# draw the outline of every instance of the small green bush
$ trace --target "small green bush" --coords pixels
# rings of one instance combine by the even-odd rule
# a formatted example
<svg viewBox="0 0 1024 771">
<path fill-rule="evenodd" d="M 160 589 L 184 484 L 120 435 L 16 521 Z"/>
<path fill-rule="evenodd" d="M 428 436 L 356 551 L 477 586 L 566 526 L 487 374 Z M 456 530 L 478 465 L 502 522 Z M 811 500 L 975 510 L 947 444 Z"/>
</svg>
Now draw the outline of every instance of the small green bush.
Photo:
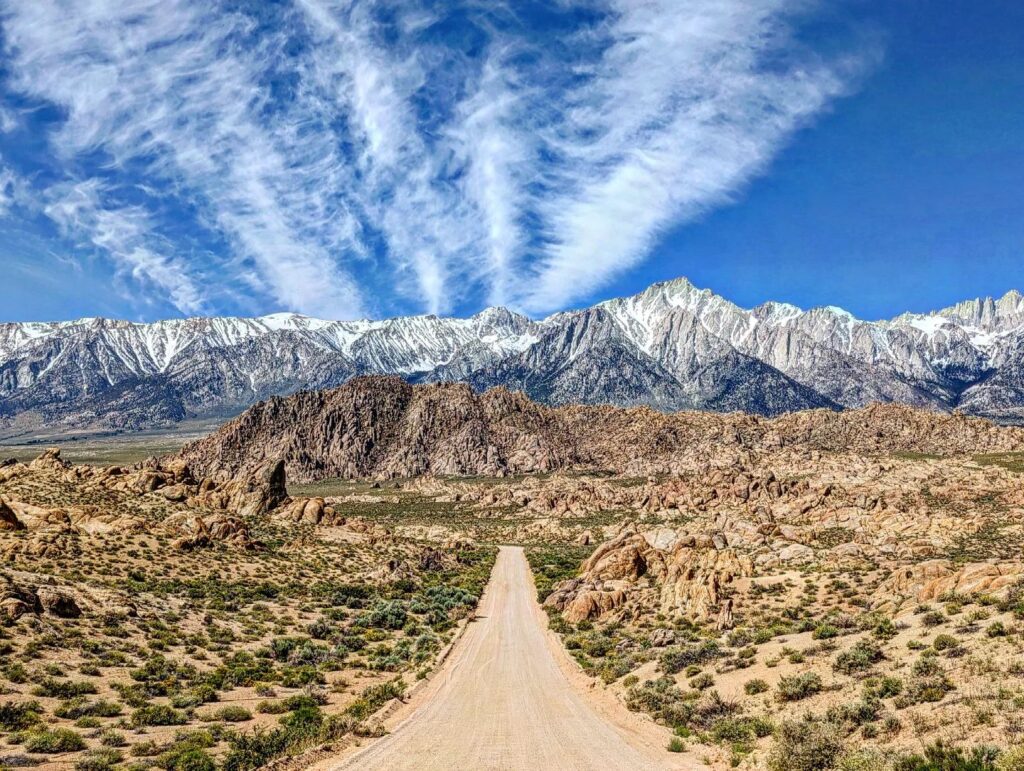
<svg viewBox="0 0 1024 771">
<path fill-rule="evenodd" d="M 81 736 L 72 730 L 63 728 L 35 731 L 29 734 L 25 741 L 24 746 L 27 753 L 52 754 L 78 751 L 84 749 L 86 745 Z"/>
<path fill-rule="evenodd" d="M 777 687 L 777 696 L 780 701 L 798 701 L 816 694 L 822 690 L 822 682 L 820 676 L 812 672 L 806 672 L 796 675 L 781 677 Z"/>
<path fill-rule="evenodd" d="M 833 768 L 844 750 L 841 731 L 835 726 L 821 721 L 804 720 L 782 722 L 775 735 L 775 741 L 768 757 L 768 767 L 773 771 L 820 771 Z"/>
<path fill-rule="evenodd" d="M 244 722 L 252 719 L 252 715 L 249 710 L 239 705 L 228 705 L 221 708 L 214 713 L 215 718 L 227 722 Z"/>
<path fill-rule="evenodd" d="M 769 688 L 767 682 L 762 679 L 753 679 L 744 683 L 744 690 L 747 695 L 754 695 L 766 692 Z"/>
<path fill-rule="evenodd" d="M 837 656 L 834 663 L 834 669 L 845 674 L 851 675 L 868 670 L 876 663 L 884 658 L 881 649 L 873 643 L 866 640 L 860 640 L 848 650 L 840 652 Z"/>
<path fill-rule="evenodd" d="M 131 716 L 131 724 L 136 727 L 149 726 L 163 726 L 182 725 L 187 721 L 184 713 L 166 705 L 149 705 L 135 710 Z"/>
</svg>

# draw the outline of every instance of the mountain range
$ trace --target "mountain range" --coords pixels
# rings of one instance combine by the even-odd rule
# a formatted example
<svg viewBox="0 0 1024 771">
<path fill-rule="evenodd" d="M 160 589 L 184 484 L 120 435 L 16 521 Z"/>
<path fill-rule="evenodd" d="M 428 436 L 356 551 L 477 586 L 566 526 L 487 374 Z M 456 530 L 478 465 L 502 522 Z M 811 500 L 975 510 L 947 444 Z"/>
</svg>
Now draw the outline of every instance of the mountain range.
<svg viewBox="0 0 1024 771">
<path fill-rule="evenodd" d="M 639 294 L 535 320 L 503 308 L 489 308 L 465 320 L 427 315 L 380 320 L 330 321 L 290 313 L 251 318 L 192 318 L 143 323 L 95 318 L 63 322 L 0 323 L 0 423 L 8 433 L 40 427 L 85 427 L 130 430 L 167 425 L 192 418 L 229 416 L 266 397 L 335 386 L 361 374 L 395 374 L 411 382 L 463 381 L 480 391 L 497 385 L 523 391 L 533 400 L 552 405 L 575 403 L 651 406 L 661 410 L 745 411 L 769 415 L 816 407 L 843 409 L 878 402 L 897 402 L 939 410 L 957 410 L 1006 422 L 1024 422 L 1024 296 L 1014 290 L 998 299 L 975 299 L 926 314 L 907 313 L 885 321 L 864 321 L 835 306 L 806 310 L 773 301 L 747 310 L 683 278 L 653 285 Z"/>
</svg>

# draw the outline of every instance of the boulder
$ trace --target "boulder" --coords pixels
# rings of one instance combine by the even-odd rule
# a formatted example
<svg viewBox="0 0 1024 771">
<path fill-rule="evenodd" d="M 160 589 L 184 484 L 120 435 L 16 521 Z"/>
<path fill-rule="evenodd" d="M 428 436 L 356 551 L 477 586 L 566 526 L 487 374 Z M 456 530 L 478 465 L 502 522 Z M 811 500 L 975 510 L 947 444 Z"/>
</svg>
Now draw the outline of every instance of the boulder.
<svg viewBox="0 0 1024 771">
<path fill-rule="evenodd" d="M 15 513 L 3 499 L 0 499 L 0 531 L 9 531 L 22 530 L 26 529 L 25 525 L 20 521 Z"/>
<path fill-rule="evenodd" d="M 77 618 L 82 615 L 82 611 L 75 599 L 70 593 L 49 586 L 40 586 L 36 592 L 40 606 L 46 612 L 61 618 Z"/>
</svg>

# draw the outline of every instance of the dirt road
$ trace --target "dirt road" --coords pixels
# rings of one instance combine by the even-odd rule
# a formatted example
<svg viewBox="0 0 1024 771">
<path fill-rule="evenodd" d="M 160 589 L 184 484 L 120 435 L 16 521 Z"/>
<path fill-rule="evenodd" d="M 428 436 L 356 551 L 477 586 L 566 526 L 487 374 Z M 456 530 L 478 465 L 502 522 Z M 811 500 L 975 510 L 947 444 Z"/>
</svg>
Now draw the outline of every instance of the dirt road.
<svg viewBox="0 0 1024 771">
<path fill-rule="evenodd" d="M 392 728 L 393 732 L 340 763 L 325 764 L 327 768 L 394 771 L 459 770 L 596 770 L 607 771 L 695 767 L 693 763 L 665 751 L 667 734 L 625 711 L 602 693 L 586 693 L 585 678 L 571 671 L 573 665 L 545 627 L 526 559 L 521 547 L 502 548 L 479 611 L 480 618 L 469 626 L 442 670 L 416 700 L 419 708 Z"/>
</svg>

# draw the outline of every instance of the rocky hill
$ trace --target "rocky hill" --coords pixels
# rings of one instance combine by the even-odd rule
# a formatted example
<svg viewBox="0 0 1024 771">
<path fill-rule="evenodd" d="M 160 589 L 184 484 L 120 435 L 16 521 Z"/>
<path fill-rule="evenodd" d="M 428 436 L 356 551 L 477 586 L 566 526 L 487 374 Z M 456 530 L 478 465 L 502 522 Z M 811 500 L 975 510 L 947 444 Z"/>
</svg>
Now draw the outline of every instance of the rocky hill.
<svg viewBox="0 0 1024 771">
<path fill-rule="evenodd" d="M 768 303 L 749 310 L 680 279 L 652 286 L 640 294 L 535 321 L 502 308 L 490 308 L 468 319 L 422 316 L 376 321 L 325 321 L 288 313 L 256 318 L 194 318 L 145 324 L 97 319 L 55 323 L 0 323 L 0 427 L 86 426 L 134 429 L 170 424 L 189 418 L 232 415 L 263 398 L 338 385 L 359 374 L 396 374 L 412 382 L 466 381 L 478 390 L 503 385 L 550 405 L 579 403 L 720 411 L 741 410 L 770 416 L 814 407 L 855 408 L 874 402 L 896 402 L 941 410 L 956 409 L 1006 422 L 1024 422 L 1024 297 L 1013 290 L 999 299 L 976 299 L 928 314 L 904 314 L 888 321 L 861 321 L 834 306 L 804 310 L 781 303 Z"/>
<path fill-rule="evenodd" d="M 553 407 L 533 402 L 523 394 L 498 387 L 479 394 L 465 384 L 446 383 L 413 385 L 396 376 L 359 377 L 338 388 L 274 398 L 255 405 L 211 435 L 183 448 L 182 458 L 201 473 L 251 474 L 272 460 L 283 459 L 290 479 L 405 477 L 420 475 L 504 475 L 563 469 L 586 469 L 642 474 L 683 469 L 725 454 L 771 451 L 789 446 L 821 451 L 908 452 L 942 455 L 1024 449 L 1024 429 L 994 426 L 988 420 L 889 404 L 839 412 L 821 409 L 788 414 L 772 419 L 746 414 L 718 414 L 698 411 L 667 413 L 645 407 L 623 408 L 581 405 Z"/>
</svg>

